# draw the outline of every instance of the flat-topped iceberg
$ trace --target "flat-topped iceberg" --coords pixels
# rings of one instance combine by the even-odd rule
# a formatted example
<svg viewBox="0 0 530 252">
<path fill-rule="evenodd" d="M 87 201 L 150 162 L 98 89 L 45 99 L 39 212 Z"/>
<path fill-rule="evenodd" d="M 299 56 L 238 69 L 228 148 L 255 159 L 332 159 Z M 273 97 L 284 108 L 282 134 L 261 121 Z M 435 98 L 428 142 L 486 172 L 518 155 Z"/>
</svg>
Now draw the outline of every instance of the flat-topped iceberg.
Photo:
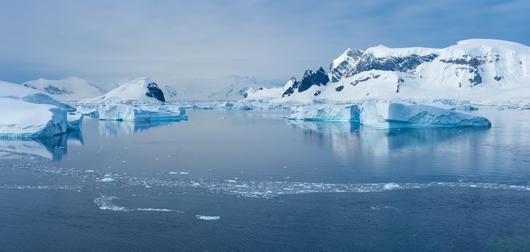
<svg viewBox="0 0 530 252">
<path fill-rule="evenodd" d="M 362 125 L 370 126 L 378 128 L 413 127 L 437 126 L 448 127 L 491 127 L 491 123 L 487 118 L 475 115 L 459 112 L 452 110 L 428 105 L 397 102 L 365 102 L 360 107 L 360 121 Z"/>
<path fill-rule="evenodd" d="M 68 123 L 66 110 L 71 108 L 71 107 L 41 92 L 20 85 L 4 82 L 0 82 L 0 137 L 30 137 L 51 136 L 61 134 L 66 132 L 68 128 Z"/>
<path fill-rule="evenodd" d="M 288 118 L 294 120 L 319 121 L 348 121 L 358 123 L 367 126 L 378 128 L 421 127 L 490 127 L 491 123 L 487 118 L 430 105 L 406 103 L 404 102 L 385 102 L 369 101 L 359 104 L 327 104 L 305 105 L 292 107 Z"/>
<path fill-rule="evenodd" d="M 160 121 L 167 121 L 186 120 L 187 116 L 184 109 L 178 107 L 166 105 L 156 106 L 139 105 L 117 104 L 101 104 L 98 109 L 99 119 L 102 120 L 133 121 L 149 121 L 153 122 Z"/>
<path fill-rule="evenodd" d="M 294 120 L 317 121 L 330 121 L 343 122 L 348 121 L 359 122 L 359 108 L 355 105 L 329 105 L 319 104 L 321 105 L 304 106 L 300 106 L 292 107 L 289 114 L 288 118 Z"/>
</svg>

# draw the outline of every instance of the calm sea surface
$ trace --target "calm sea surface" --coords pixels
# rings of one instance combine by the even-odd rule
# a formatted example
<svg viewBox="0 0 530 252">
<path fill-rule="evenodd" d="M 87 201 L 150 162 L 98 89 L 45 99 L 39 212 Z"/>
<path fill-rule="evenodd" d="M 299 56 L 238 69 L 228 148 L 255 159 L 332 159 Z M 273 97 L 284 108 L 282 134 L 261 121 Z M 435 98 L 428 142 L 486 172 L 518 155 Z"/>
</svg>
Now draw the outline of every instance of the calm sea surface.
<svg viewBox="0 0 530 252">
<path fill-rule="evenodd" d="M 86 119 L 81 132 L 39 140 L 0 140 L 0 251 L 311 251 L 431 251 L 530 250 L 530 111 L 484 109 L 479 112 L 492 120 L 494 126 L 489 129 L 454 128 L 378 130 L 344 123 L 303 122 L 285 120 L 280 113 L 253 111 L 190 111 L 188 121 L 157 124 L 143 124 Z"/>
</svg>

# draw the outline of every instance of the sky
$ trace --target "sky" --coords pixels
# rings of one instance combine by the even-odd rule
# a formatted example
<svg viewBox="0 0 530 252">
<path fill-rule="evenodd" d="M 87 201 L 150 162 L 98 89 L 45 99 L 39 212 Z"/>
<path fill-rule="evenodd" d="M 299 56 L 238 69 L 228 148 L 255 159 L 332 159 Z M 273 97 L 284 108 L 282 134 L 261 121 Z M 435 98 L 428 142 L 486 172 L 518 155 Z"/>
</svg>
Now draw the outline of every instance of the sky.
<svg viewBox="0 0 530 252">
<path fill-rule="evenodd" d="M 303 1 L 281 0 L 172 1 L 156 0 L 90 0 L 57 0 L 0 0 L 0 80 L 19 83 L 36 78 L 56 79 L 73 76 L 94 80 L 109 80 L 140 76 L 148 76 L 162 83 L 186 85 L 186 79 L 210 79 L 231 76 L 252 76 L 264 82 L 282 83 L 290 77 L 302 75 L 305 69 L 323 66 L 327 68 L 331 61 L 349 47 L 361 49 L 381 44 L 391 47 L 423 46 L 428 47 L 445 47 L 467 38 L 487 38 L 508 40 L 530 45 L 530 1 L 462 0 L 421 1 L 417 0 L 379 0 L 361 1 L 307 0 Z"/>
</svg>

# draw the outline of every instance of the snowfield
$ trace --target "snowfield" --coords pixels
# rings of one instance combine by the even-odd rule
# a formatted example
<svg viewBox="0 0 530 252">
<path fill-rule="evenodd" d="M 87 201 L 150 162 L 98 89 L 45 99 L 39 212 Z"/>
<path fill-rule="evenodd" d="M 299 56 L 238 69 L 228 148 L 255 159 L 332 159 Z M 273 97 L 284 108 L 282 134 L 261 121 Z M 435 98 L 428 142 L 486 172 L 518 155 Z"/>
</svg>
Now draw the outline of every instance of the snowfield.
<svg viewBox="0 0 530 252">
<path fill-rule="evenodd" d="M 104 83 L 106 84 L 92 82 L 78 77 L 68 77 L 68 78 L 56 80 L 40 79 L 28 81 L 22 84 L 24 86 L 41 91 L 59 100 L 70 102 L 76 102 L 83 99 L 99 96 L 118 85 L 114 83 Z"/>
</svg>

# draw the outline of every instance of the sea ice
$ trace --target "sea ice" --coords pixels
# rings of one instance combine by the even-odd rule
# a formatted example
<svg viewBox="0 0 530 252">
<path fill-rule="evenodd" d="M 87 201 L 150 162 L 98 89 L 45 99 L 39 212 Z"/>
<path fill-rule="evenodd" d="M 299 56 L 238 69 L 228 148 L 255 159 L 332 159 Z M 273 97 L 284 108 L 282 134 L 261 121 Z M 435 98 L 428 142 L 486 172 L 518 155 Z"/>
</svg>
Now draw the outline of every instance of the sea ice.
<svg viewBox="0 0 530 252">
<path fill-rule="evenodd" d="M 220 220 L 220 216 L 211 216 L 199 215 L 194 216 L 199 220 L 212 221 Z"/>
</svg>

